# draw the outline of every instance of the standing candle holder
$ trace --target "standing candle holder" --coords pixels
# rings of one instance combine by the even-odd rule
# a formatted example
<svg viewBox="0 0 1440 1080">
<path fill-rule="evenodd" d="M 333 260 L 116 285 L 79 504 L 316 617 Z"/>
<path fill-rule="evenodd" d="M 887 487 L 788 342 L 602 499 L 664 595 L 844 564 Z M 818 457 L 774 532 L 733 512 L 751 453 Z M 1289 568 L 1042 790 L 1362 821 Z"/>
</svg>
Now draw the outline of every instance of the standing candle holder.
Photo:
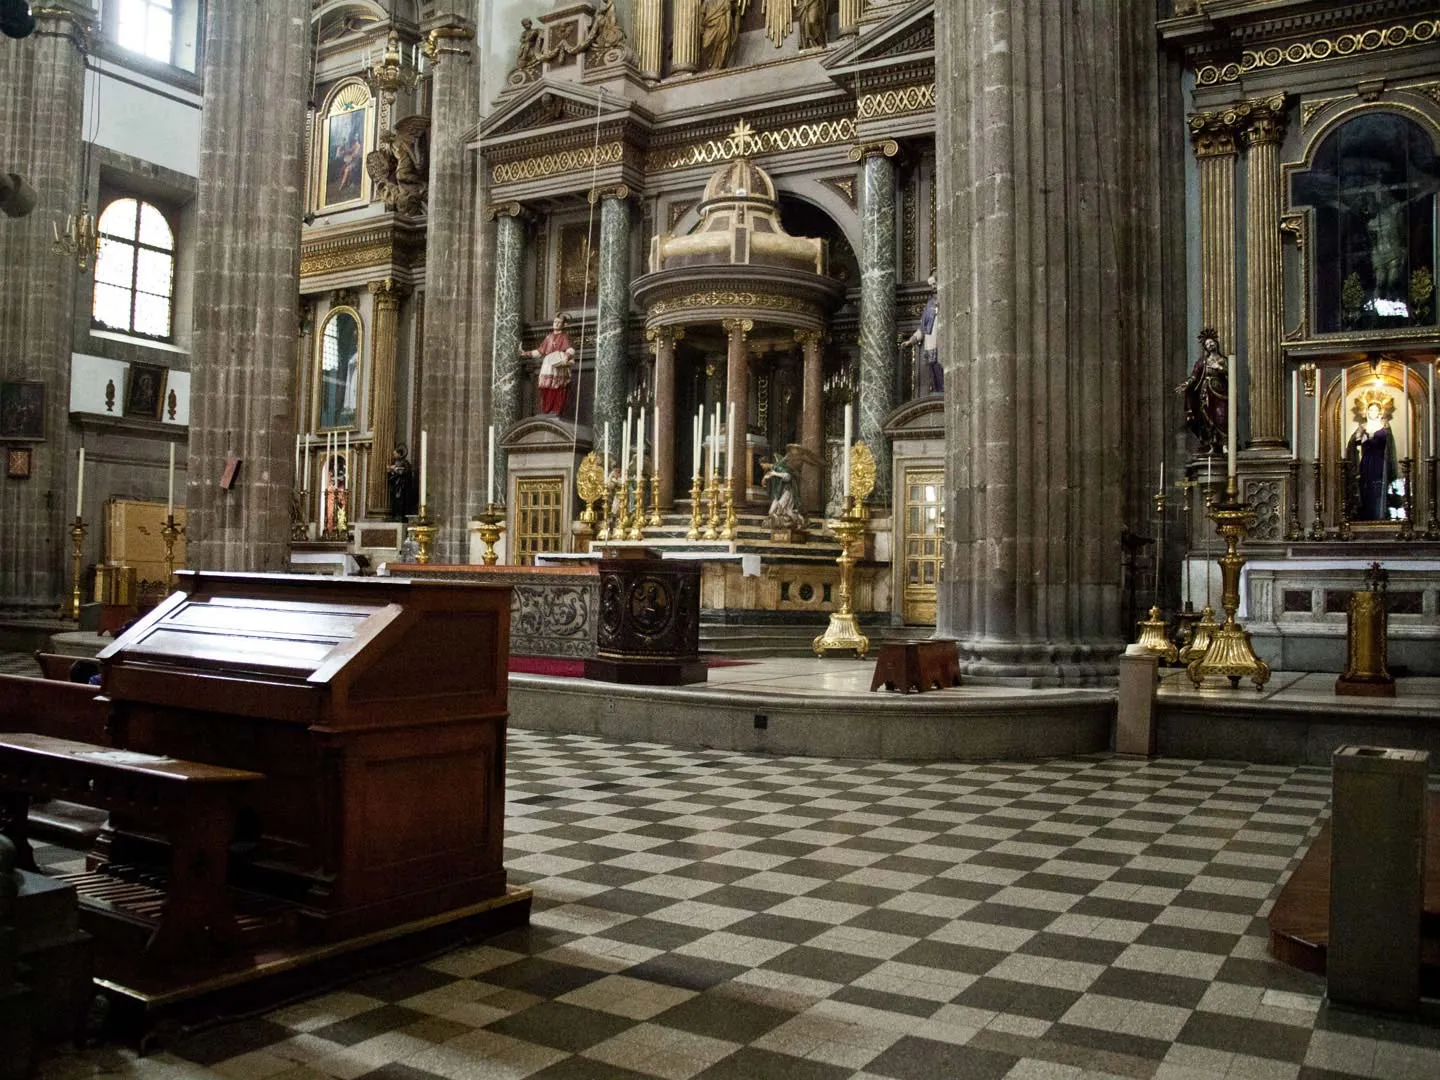
<svg viewBox="0 0 1440 1080">
<path fill-rule="evenodd" d="M 1178 663 L 1178 648 L 1168 639 L 1166 623 L 1157 602 L 1149 609 L 1148 618 L 1139 622 L 1140 632 L 1137 644 L 1171 664 Z M 1158 526 L 1155 591 L 1157 601 L 1161 583 L 1165 538 L 1164 532 L 1166 501 L 1166 495 L 1163 488 L 1152 497 Z"/>
<path fill-rule="evenodd" d="M 1437 468 L 1437 457 L 1433 455 L 1428 459 L 1429 487 L 1429 496 L 1428 500 L 1429 510 L 1427 524 L 1424 538 L 1428 540 L 1440 540 L 1440 513 L 1437 513 L 1437 480 L 1440 480 L 1440 468 Z"/>
<path fill-rule="evenodd" d="M 690 527 L 686 533 L 686 539 L 690 541 L 696 541 L 700 539 L 702 534 L 701 528 L 703 523 L 702 516 L 702 485 L 698 472 L 692 480 L 690 491 L 692 510 Z"/>
<path fill-rule="evenodd" d="M 663 522 L 660 507 L 660 481 L 658 469 L 652 473 L 650 480 L 651 510 L 648 525 L 653 528 L 662 528 Z"/>
<path fill-rule="evenodd" d="M 1342 458 L 1339 464 L 1339 474 L 1341 482 L 1341 488 L 1337 506 L 1339 523 L 1337 533 L 1337 538 L 1342 541 L 1348 541 L 1352 539 L 1351 519 L 1352 505 L 1351 500 L 1352 470 L 1350 461 Z"/>
<path fill-rule="evenodd" d="M 702 535 L 705 540 L 712 541 L 719 539 L 719 478 L 717 473 L 712 472 L 709 478 L 709 486 L 707 491 L 708 511 L 705 528 Z"/>
<path fill-rule="evenodd" d="M 1222 574 L 1222 606 L 1226 615 L 1224 623 L 1214 632 L 1204 655 L 1190 662 L 1187 669 L 1191 681 L 1198 688 L 1208 676 L 1226 676 L 1235 689 L 1242 677 L 1249 677 L 1259 691 L 1272 674 L 1269 666 L 1254 653 L 1249 634 L 1236 620 L 1240 598 L 1239 587 L 1241 570 L 1246 560 L 1238 551 L 1239 543 L 1256 521 L 1257 516 L 1253 508 L 1240 500 L 1235 478 L 1232 474 L 1225 501 L 1214 505 L 1210 514 L 1226 544 L 1226 552 L 1220 559 Z"/>
<path fill-rule="evenodd" d="M 485 549 L 482 555 L 483 565 L 492 566 L 497 563 L 498 556 L 495 550 L 495 545 L 506 528 L 506 507 L 502 504 L 488 503 L 485 508 L 477 517 L 479 525 L 478 532 Z"/>
<path fill-rule="evenodd" d="M 637 475 L 634 481 L 634 508 L 629 517 L 629 526 L 623 538 L 632 541 L 643 541 L 644 537 L 643 529 L 646 522 L 646 514 L 644 506 L 644 487 L 645 481 L 643 476 Z"/>
<path fill-rule="evenodd" d="M 1308 537 L 1313 541 L 1320 541 L 1325 539 L 1325 531 L 1323 519 L 1323 492 L 1321 463 L 1318 458 L 1313 464 L 1314 501 L 1312 522 Z"/>
<path fill-rule="evenodd" d="M 602 465 L 593 450 L 581 462 L 576 474 L 576 493 L 585 506 L 580 516 L 581 527 L 575 534 L 576 550 L 583 552 L 588 551 L 591 540 L 597 536 L 595 503 L 605 497 L 605 486 Z"/>
<path fill-rule="evenodd" d="M 438 530 L 429 517 L 427 507 L 423 503 L 407 528 L 408 537 L 416 543 L 417 547 L 416 563 L 420 565 L 428 565 L 431 561 L 431 549 Z"/>
<path fill-rule="evenodd" d="M 173 513 L 168 514 L 165 522 L 162 526 L 161 535 L 164 546 L 164 559 L 166 571 L 166 585 L 167 593 L 174 589 L 175 556 L 174 551 L 176 542 L 184 531 L 184 526 L 176 524 Z"/>
<path fill-rule="evenodd" d="M 72 575 L 73 587 L 68 603 L 62 606 L 62 618 L 79 621 L 82 598 L 81 585 L 81 567 L 83 555 L 83 545 L 87 530 L 87 525 L 78 513 L 69 530 L 72 543 Z"/>
<path fill-rule="evenodd" d="M 1403 481 L 1404 493 L 1402 500 L 1403 516 L 1400 522 L 1397 537 L 1401 540 L 1413 540 L 1415 536 L 1413 488 L 1414 462 L 1407 456 L 1398 462 L 1401 477 Z"/>
<path fill-rule="evenodd" d="M 609 477 L 604 477 L 602 496 L 603 501 L 599 521 L 599 528 L 594 538 L 601 543 L 611 539 L 613 527 L 612 517 L 614 509 L 614 496 L 615 482 Z"/>
<path fill-rule="evenodd" d="M 1289 514 L 1285 539 L 1289 541 L 1298 541 L 1304 539 L 1304 530 L 1299 517 L 1300 498 L 1299 485 L 1299 461 L 1292 458 L 1289 468 L 1289 485 L 1290 489 Z"/>
<path fill-rule="evenodd" d="M 734 495 L 732 487 L 727 482 L 724 492 L 725 511 L 722 528 L 719 534 L 720 540 L 733 541 L 737 534 L 737 518 L 734 503 Z"/>
<path fill-rule="evenodd" d="M 854 652 L 857 658 L 863 658 L 868 651 L 869 638 L 860 631 L 852 603 L 852 576 L 855 559 L 851 549 L 864 534 L 866 517 L 859 499 L 847 501 L 839 518 L 827 523 L 841 544 L 841 552 L 837 559 L 840 570 L 838 608 L 830 613 L 826 630 L 812 641 L 812 649 L 818 657 L 831 652 Z"/>
</svg>

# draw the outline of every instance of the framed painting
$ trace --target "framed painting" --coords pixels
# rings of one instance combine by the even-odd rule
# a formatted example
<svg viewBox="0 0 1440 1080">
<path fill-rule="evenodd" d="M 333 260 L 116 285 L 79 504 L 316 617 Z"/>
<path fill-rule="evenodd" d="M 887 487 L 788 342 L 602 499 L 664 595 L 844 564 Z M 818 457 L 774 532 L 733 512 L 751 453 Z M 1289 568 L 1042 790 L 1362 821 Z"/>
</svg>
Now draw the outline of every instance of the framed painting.
<svg viewBox="0 0 1440 1080">
<path fill-rule="evenodd" d="M 560 228 L 556 272 L 556 311 L 578 311 L 592 309 L 598 305 L 599 265 L 598 226 L 588 231 L 585 223 L 565 224 Z"/>
<path fill-rule="evenodd" d="M 123 416 L 160 420 L 169 369 L 158 365 L 131 363 L 127 372 Z"/>
<path fill-rule="evenodd" d="M 28 447 L 9 447 L 6 454 L 7 464 L 7 477 L 11 479 L 27 479 L 31 476 L 32 460 L 32 450 Z"/>
<path fill-rule="evenodd" d="M 332 98 L 323 122 L 319 144 L 322 154 L 319 171 L 318 208 L 325 209 L 366 201 L 368 193 L 368 179 L 365 167 L 365 158 L 369 149 L 369 122 L 372 114 L 369 90 L 363 83 L 353 82 L 342 86 Z"/>
<path fill-rule="evenodd" d="M 45 383 L 38 381 L 0 381 L 0 439 L 31 441 L 43 441 L 45 437 Z"/>
</svg>

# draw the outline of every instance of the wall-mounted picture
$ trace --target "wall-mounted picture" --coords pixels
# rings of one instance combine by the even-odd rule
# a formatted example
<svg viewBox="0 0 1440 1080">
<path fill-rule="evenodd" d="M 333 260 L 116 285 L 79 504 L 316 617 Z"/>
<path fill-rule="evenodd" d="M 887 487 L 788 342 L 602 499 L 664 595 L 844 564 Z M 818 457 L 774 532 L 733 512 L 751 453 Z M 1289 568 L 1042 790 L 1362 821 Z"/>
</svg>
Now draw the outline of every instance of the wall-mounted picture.
<svg viewBox="0 0 1440 1080">
<path fill-rule="evenodd" d="M 28 447 L 12 447 L 7 449 L 6 457 L 7 461 L 7 477 L 11 479 L 27 479 L 31 476 L 32 460 L 32 450 Z"/>
<path fill-rule="evenodd" d="M 169 369 L 162 366 L 137 363 L 131 363 L 127 372 L 123 416 L 134 417 L 157 420 L 161 418 L 161 411 Z"/>
<path fill-rule="evenodd" d="M 37 381 L 0 381 L 0 439 L 39 441 L 45 438 L 45 383 Z"/>
<path fill-rule="evenodd" d="M 325 116 L 321 144 L 324 155 L 319 171 L 319 208 L 325 208 L 359 201 L 367 197 L 365 161 L 371 104 L 368 88 L 358 82 L 345 85 L 332 98 Z"/>
<path fill-rule="evenodd" d="M 556 271 L 556 310 L 583 310 L 596 308 L 598 302 L 599 256 L 598 228 L 591 229 L 587 239 L 587 226 L 582 223 L 564 225 L 560 231 L 559 252 Z"/>
</svg>

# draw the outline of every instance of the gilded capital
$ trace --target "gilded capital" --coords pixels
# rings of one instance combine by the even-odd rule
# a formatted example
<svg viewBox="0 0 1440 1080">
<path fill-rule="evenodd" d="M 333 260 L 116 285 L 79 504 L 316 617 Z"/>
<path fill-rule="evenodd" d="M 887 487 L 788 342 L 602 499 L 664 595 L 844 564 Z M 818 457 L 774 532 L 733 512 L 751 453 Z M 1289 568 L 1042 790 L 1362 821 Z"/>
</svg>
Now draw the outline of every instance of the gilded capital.
<svg viewBox="0 0 1440 1080">
<path fill-rule="evenodd" d="M 517 218 L 521 217 L 525 212 L 522 204 L 517 201 L 509 201 L 490 205 L 485 208 L 484 214 L 487 221 L 493 221 L 502 216 Z"/>
<path fill-rule="evenodd" d="M 876 141 L 857 144 L 850 149 L 848 156 L 850 160 L 856 162 L 868 157 L 880 155 L 893 158 L 899 154 L 899 144 L 894 138 Z"/>
<path fill-rule="evenodd" d="M 607 188 L 591 189 L 587 197 L 592 205 L 604 199 L 615 199 L 623 201 L 628 200 L 632 193 L 627 184 L 623 183 Z"/>
<path fill-rule="evenodd" d="M 1286 99 L 1284 94 L 1276 94 L 1265 98 L 1246 101 L 1237 107 L 1237 119 L 1243 123 L 1247 145 L 1278 144 L 1284 136 L 1286 123 Z"/>
<path fill-rule="evenodd" d="M 375 299 L 377 306 L 385 306 L 398 307 L 402 299 L 412 291 L 409 285 L 388 277 L 383 279 L 368 282 L 369 291 Z"/>
<path fill-rule="evenodd" d="M 722 326 L 729 335 L 739 334 L 742 340 L 754 327 L 754 320 L 742 318 L 727 318 L 722 321 Z"/>
<path fill-rule="evenodd" d="M 435 65 L 440 64 L 443 58 L 448 55 L 464 56 L 467 60 L 472 59 L 470 43 L 476 36 L 472 29 L 462 26 L 441 26 L 430 30 L 425 37 L 422 48 L 427 58 Z"/>
<path fill-rule="evenodd" d="M 811 330 L 802 329 L 794 331 L 794 340 L 799 344 L 803 346 L 818 345 L 823 341 L 824 335 L 823 331 L 819 330 Z"/>
<path fill-rule="evenodd" d="M 1239 118 L 1233 108 L 1217 112 L 1204 112 L 1192 114 L 1187 122 L 1193 147 L 1197 158 L 1232 156 L 1237 154 L 1236 129 Z"/>
</svg>

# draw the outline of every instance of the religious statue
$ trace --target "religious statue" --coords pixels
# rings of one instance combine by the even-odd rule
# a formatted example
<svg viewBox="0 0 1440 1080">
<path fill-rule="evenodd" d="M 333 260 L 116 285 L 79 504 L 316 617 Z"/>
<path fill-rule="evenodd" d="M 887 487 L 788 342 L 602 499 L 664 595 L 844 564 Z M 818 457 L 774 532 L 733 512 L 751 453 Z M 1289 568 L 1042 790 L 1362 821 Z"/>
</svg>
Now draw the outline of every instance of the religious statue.
<svg viewBox="0 0 1440 1080">
<path fill-rule="evenodd" d="M 794 15 L 799 37 L 799 46 L 802 50 L 823 47 L 827 44 L 827 28 L 829 0 L 795 0 Z"/>
<path fill-rule="evenodd" d="M 534 26 L 530 18 L 523 18 L 520 39 L 517 49 L 515 70 L 524 71 L 537 65 L 540 61 L 543 48 L 543 31 Z"/>
<path fill-rule="evenodd" d="M 1359 521 L 1384 521 L 1389 519 L 1391 505 L 1400 506 L 1400 496 L 1390 494 L 1391 485 L 1399 475 L 1396 446 L 1393 434 L 1387 424 L 1387 411 L 1378 399 L 1371 397 L 1366 405 L 1364 419 L 1359 422 L 1347 442 L 1346 456 L 1351 465 L 1358 487 L 1353 518 Z M 1392 410 L 1394 401 L 1387 401 Z"/>
<path fill-rule="evenodd" d="M 396 124 L 394 129 L 380 133 L 380 147 L 367 155 L 366 166 L 377 193 L 387 209 L 411 216 L 423 215 L 426 209 L 428 163 L 425 145 L 429 128 L 429 117 L 416 115 L 404 118 Z"/>
<path fill-rule="evenodd" d="M 944 374 L 938 351 L 938 299 L 935 276 L 933 272 L 928 279 L 931 292 L 922 314 L 920 327 L 913 332 L 905 344 L 912 346 L 919 344 L 921 348 L 921 358 L 928 374 L 930 393 L 944 393 Z"/>
<path fill-rule="evenodd" d="M 565 329 L 568 319 L 564 313 L 557 313 L 554 318 L 551 331 L 534 350 L 520 350 L 520 356 L 541 360 L 539 383 L 542 414 L 559 415 L 564 411 L 576 351 Z"/>
<path fill-rule="evenodd" d="M 700 30 L 699 59 L 703 70 L 720 70 L 727 64 L 732 50 L 738 38 L 740 21 L 748 6 L 749 0 L 702 0 L 699 16 Z"/>
<path fill-rule="evenodd" d="M 585 39 L 573 48 L 567 48 L 567 52 L 575 53 L 593 48 L 603 51 L 624 47 L 626 43 L 626 35 L 617 18 L 614 8 L 614 0 L 604 0 L 600 8 L 596 11 Z"/>
<path fill-rule="evenodd" d="M 414 469 L 408 458 L 407 447 L 403 444 L 397 444 L 393 450 L 391 460 L 386 470 L 389 496 L 389 520 L 403 521 L 411 509 Z"/>
<path fill-rule="evenodd" d="M 805 528 L 807 519 L 802 504 L 799 484 L 801 467 L 823 465 L 821 459 L 801 445 L 792 443 L 787 446 L 785 453 L 776 455 L 773 460 L 761 462 L 762 480 L 771 498 L 771 502 L 767 515 L 767 523 L 773 531 L 797 531 Z"/>
<path fill-rule="evenodd" d="M 1229 359 L 1221 353 L 1217 334 L 1214 329 L 1206 328 L 1200 332 L 1201 354 L 1194 364 L 1189 378 L 1175 389 L 1183 396 L 1186 426 L 1199 441 L 1198 453 L 1207 455 L 1225 452 L 1228 426 L 1228 391 Z"/>
<path fill-rule="evenodd" d="M 1366 226 L 1370 242 L 1370 254 L 1376 299 L 1403 299 L 1406 294 L 1404 267 L 1407 252 L 1403 232 L 1406 205 L 1382 186 L 1377 185 L 1371 195 Z"/>
</svg>

